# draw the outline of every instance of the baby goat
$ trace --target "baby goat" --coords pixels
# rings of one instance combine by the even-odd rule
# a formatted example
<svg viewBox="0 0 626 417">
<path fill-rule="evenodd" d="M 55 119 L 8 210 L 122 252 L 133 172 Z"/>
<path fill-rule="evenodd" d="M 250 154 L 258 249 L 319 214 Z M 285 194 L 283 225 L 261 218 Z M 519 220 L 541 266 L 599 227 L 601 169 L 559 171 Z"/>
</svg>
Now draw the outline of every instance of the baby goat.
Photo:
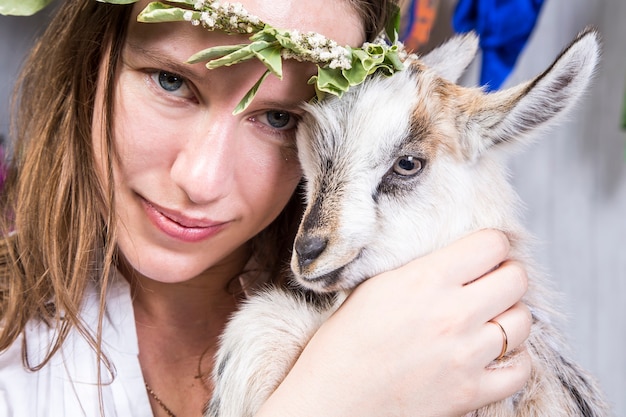
<svg viewBox="0 0 626 417">
<path fill-rule="evenodd" d="M 550 291 L 540 275 L 534 272 L 528 256 L 529 239 L 518 218 L 518 197 L 508 182 L 504 162 L 506 149 L 527 141 L 528 135 L 546 126 L 559 114 L 572 107 L 588 85 L 599 58 L 598 34 L 587 29 L 564 51 L 548 70 L 533 80 L 509 89 L 489 94 L 477 88 L 466 88 L 454 84 L 477 53 L 477 38 L 472 35 L 458 36 L 422 58 L 409 57 L 406 69 L 390 77 L 375 76 L 338 99 L 328 99 L 319 104 L 306 106 L 307 114 L 299 125 L 297 141 L 299 156 L 307 184 L 307 206 L 295 243 L 291 266 L 297 282 L 316 293 L 335 292 L 343 295 L 367 278 L 402 265 L 478 229 L 493 228 L 505 231 L 511 240 L 512 257 L 526 263 L 529 274 L 530 288 L 525 299 L 533 314 L 533 325 L 527 347 L 534 363 L 531 378 L 524 389 L 509 399 L 473 412 L 470 416 L 600 417 L 610 413 L 592 379 L 564 355 L 568 352 L 554 323 L 555 314 L 550 310 Z M 278 289 L 268 289 L 250 298 L 230 322 L 223 336 L 214 371 L 215 392 L 205 415 L 213 417 L 251 417 L 282 380 L 314 332 L 345 298 L 339 296 L 325 308 L 307 302 L 303 297 Z M 410 242 L 398 237 L 410 235 Z"/>
</svg>

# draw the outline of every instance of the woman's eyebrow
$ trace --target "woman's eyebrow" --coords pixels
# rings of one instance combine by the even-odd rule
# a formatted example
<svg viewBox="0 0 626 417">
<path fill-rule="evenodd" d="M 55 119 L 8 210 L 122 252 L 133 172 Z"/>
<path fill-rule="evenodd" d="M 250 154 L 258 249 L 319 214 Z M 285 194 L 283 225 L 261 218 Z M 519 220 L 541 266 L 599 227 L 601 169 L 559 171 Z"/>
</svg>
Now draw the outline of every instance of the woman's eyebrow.
<svg viewBox="0 0 626 417">
<path fill-rule="evenodd" d="M 272 100 L 264 100 L 261 96 L 258 100 L 260 105 L 265 108 L 287 111 L 294 114 L 299 115 L 304 113 L 303 105 L 306 100 L 297 100 L 289 99 L 284 101 Z"/>
<path fill-rule="evenodd" d="M 161 70 L 168 70 L 194 83 L 207 83 L 210 78 L 210 71 L 202 64 L 193 65 L 182 62 L 180 58 L 175 58 L 171 56 L 165 51 L 158 48 L 148 47 L 132 41 L 127 41 L 126 47 L 128 52 L 139 59 L 147 62 L 147 64 L 142 64 Z M 300 100 L 290 97 L 284 97 L 284 100 L 278 99 L 274 96 L 266 97 L 259 95 L 256 99 L 259 105 L 265 108 L 283 110 L 299 115 L 305 113 L 301 105 L 314 96 L 314 92 L 311 88 L 311 97 L 307 97 Z"/>
<path fill-rule="evenodd" d="M 199 79 L 207 72 L 206 66 L 202 65 L 197 69 L 191 65 L 180 61 L 180 59 L 171 57 L 165 52 L 158 49 L 151 48 L 147 48 L 131 41 L 129 41 L 126 46 L 132 54 L 137 55 L 150 62 L 155 66 L 155 69 L 166 69 L 186 78 L 192 78 Z"/>
</svg>

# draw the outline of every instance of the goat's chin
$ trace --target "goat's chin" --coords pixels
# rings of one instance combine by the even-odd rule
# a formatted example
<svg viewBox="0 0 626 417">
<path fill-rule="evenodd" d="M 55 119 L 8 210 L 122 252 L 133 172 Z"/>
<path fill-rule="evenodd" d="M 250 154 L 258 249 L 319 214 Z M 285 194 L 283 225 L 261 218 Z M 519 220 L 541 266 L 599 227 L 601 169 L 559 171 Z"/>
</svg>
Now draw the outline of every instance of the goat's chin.
<svg viewBox="0 0 626 417">
<path fill-rule="evenodd" d="M 333 271 L 317 277 L 309 278 L 302 276 L 296 276 L 297 282 L 303 287 L 309 290 L 319 293 L 335 292 L 337 291 L 349 289 L 350 288 L 345 286 L 345 280 L 343 277 L 344 267 L 342 267 Z"/>
<path fill-rule="evenodd" d="M 319 293 L 326 293 L 342 291 L 349 291 L 353 289 L 371 276 L 365 276 L 357 272 L 357 269 L 355 269 L 353 263 L 349 263 L 325 274 L 313 277 L 306 277 L 301 275 L 295 274 L 296 281 L 303 287 L 309 290 Z"/>
</svg>

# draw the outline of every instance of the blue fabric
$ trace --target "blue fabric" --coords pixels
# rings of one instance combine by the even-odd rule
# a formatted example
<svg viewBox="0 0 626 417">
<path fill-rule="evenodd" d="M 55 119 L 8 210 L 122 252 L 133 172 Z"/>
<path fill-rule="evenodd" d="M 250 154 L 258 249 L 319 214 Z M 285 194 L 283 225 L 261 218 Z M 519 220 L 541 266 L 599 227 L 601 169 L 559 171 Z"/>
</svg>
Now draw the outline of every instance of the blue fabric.
<svg viewBox="0 0 626 417">
<path fill-rule="evenodd" d="M 544 0 L 459 0 L 453 15 L 453 27 L 456 33 L 475 31 L 480 37 L 480 47 L 482 51 L 482 59 L 480 79 L 480 83 L 489 91 L 498 89 L 510 74 L 537 21 Z"/>
<path fill-rule="evenodd" d="M 406 20 L 403 25 L 403 31 L 401 27 L 400 39 L 404 42 L 408 38 L 415 23 L 415 9 L 417 6 L 415 0 L 412 0 L 409 4 L 408 8 L 401 17 Z"/>
</svg>

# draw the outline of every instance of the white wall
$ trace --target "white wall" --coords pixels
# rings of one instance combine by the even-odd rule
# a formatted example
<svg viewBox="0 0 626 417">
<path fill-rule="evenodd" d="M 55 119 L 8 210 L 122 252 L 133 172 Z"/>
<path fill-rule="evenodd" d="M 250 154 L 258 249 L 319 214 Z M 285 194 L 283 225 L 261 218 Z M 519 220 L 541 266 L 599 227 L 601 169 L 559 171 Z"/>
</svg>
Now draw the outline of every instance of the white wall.
<svg viewBox="0 0 626 417">
<path fill-rule="evenodd" d="M 626 133 L 619 128 L 626 83 L 626 0 L 546 0 L 536 29 L 509 83 L 516 82 L 541 72 L 561 49 L 586 25 L 596 26 L 603 36 L 604 50 L 601 66 L 590 92 L 584 101 L 562 126 L 539 138 L 538 144 L 513 161 L 514 182 L 527 206 L 528 225 L 543 243 L 536 257 L 547 267 L 564 296 L 564 304 L 569 316 L 568 330 L 577 359 L 598 377 L 614 406 L 615 416 L 626 416 L 626 358 L 624 354 L 626 339 Z"/>
<path fill-rule="evenodd" d="M 9 125 L 9 110 L 14 78 L 18 73 L 20 67 L 25 53 L 34 40 L 35 35 L 46 22 L 48 12 L 42 12 L 41 14 L 27 18 L 0 16 L 0 75 L 3 79 L 0 83 L 0 136 L 8 137 Z"/>
</svg>

